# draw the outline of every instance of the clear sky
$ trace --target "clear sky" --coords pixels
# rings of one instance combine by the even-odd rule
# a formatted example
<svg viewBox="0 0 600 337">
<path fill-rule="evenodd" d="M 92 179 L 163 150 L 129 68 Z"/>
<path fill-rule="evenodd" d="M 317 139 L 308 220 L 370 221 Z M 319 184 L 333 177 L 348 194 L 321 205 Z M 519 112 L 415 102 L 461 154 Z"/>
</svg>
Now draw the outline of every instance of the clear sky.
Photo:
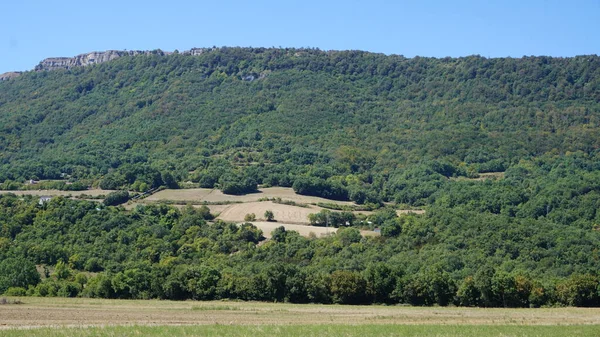
<svg viewBox="0 0 600 337">
<path fill-rule="evenodd" d="M 449 0 L 397 1 L 375 0 L 362 1 L 344 0 L 224 0 L 202 1 L 155 0 L 139 1 L 135 0 L 73 1 L 5 0 L 1 6 L 0 27 L 0 73 L 13 70 L 30 70 L 45 57 L 60 56 L 72 56 L 92 51 L 134 49 L 186 50 L 195 47 L 230 46 L 274 47 L 315 47 L 325 50 L 355 49 L 408 56 L 456 57 L 477 54 L 487 57 L 519 57 L 527 55 L 571 56 L 587 54 L 600 54 L 600 0 Z"/>
</svg>

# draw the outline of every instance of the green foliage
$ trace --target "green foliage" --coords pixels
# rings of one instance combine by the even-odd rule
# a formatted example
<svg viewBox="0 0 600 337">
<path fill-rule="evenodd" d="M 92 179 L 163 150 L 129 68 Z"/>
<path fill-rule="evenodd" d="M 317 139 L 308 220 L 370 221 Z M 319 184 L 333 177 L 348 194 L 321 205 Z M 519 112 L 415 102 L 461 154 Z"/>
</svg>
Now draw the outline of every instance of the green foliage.
<svg viewBox="0 0 600 337">
<path fill-rule="evenodd" d="M 331 227 L 349 226 L 353 225 L 356 220 L 356 217 L 353 213 L 345 211 L 341 212 L 332 212 L 328 210 L 324 209 L 317 213 L 313 213 L 309 214 L 309 221 L 311 225 L 318 226 L 333 226 Z"/>
<path fill-rule="evenodd" d="M 345 304 L 359 304 L 365 302 L 366 300 L 365 296 L 367 287 L 366 282 L 360 274 L 355 272 L 339 270 L 341 271 L 336 271 L 331 274 L 331 295 L 334 303 Z"/>
<path fill-rule="evenodd" d="M 22 287 L 9 287 L 4 293 L 4 295 L 9 296 L 26 296 L 26 289 Z"/>
<path fill-rule="evenodd" d="M 595 307 L 600 306 L 599 281 L 597 277 L 592 275 L 582 275 L 574 274 L 568 279 L 561 283 L 557 287 L 557 295 L 560 301 L 570 306 L 583 306 L 588 307 L 592 306 Z"/>
<path fill-rule="evenodd" d="M 164 205 L 140 205 L 131 211 L 58 197 L 42 205 L 32 196 L 0 195 L 0 291 L 19 286 L 39 296 L 81 296 L 111 298 L 231 299 L 331 303 L 396 303 L 506 307 L 554 305 L 597 306 L 600 233 L 600 142 L 597 136 L 600 123 L 600 60 L 596 55 L 571 58 L 526 57 L 519 59 L 488 59 L 476 56 L 454 59 L 408 58 L 352 51 L 328 52 L 310 49 L 214 48 L 198 56 L 159 54 L 122 58 L 94 66 L 60 71 L 26 73 L 18 78 L 0 83 L 0 189 L 36 188 L 24 182 L 35 177 L 44 180 L 38 185 L 68 190 L 96 186 L 120 191 L 106 195 L 105 206 L 127 202 L 129 192 L 190 185 L 219 189 L 228 194 L 254 193 L 259 185 L 291 187 L 298 193 L 361 204 L 336 207 L 343 212 L 324 210 L 309 216 L 312 225 L 342 227 L 335 236 L 308 239 L 279 227 L 264 245 L 262 232 L 250 224 L 236 225 L 214 220 L 207 207 L 178 209 Z M 41 282 L 34 265 L 57 266 L 54 275 Z M 425 215 L 396 215 L 397 207 L 425 208 Z M 357 227 L 381 230 L 381 237 L 361 237 Z M 355 216 L 354 210 L 373 210 L 368 216 Z M 87 280 L 81 272 L 97 272 Z M 496 172 L 494 179 L 487 179 L 486 172 Z"/>
<path fill-rule="evenodd" d="M 40 276 L 38 273 L 34 264 L 28 260 L 21 258 L 7 258 L 0 261 L 0 293 L 4 293 L 8 289 L 12 287 L 24 288 L 25 289 L 30 285 L 35 285 L 40 282 Z"/>
<path fill-rule="evenodd" d="M 127 202 L 129 199 L 129 195 L 128 191 L 115 191 L 117 192 L 112 192 L 107 195 L 103 202 L 105 206 L 114 206 Z"/>
<path fill-rule="evenodd" d="M 61 260 L 55 265 L 54 274 L 55 277 L 60 280 L 64 280 L 69 279 L 72 275 L 72 270 Z"/>
</svg>

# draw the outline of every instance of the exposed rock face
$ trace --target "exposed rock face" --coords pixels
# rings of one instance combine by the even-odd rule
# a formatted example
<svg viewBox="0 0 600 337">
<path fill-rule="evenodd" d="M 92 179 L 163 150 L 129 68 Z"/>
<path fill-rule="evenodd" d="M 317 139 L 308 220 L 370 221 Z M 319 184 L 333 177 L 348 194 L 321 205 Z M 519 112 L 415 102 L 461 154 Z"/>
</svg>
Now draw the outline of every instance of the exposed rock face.
<svg viewBox="0 0 600 337">
<path fill-rule="evenodd" d="M 158 50 L 152 51 L 140 51 L 138 50 L 126 51 L 108 50 L 110 51 L 98 52 L 94 52 L 78 55 L 74 57 L 62 57 L 48 58 L 43 60 L 35 67 L 34 71 L 65 69 L 69 69 L 73 67 L 87 66 L 88 65 L 101 63 L 113 60 L 120 57 L 125 56 L 146 55 L 155 54 L 166 55 L 171 53 Z"/>
<path fill-rule="evenodd" d="M 61 69 L 70 69 L 74 67 L 79 67 L 106 62 L 125 56 L 148 55 L 154 54 L 163 55 L 169 55 L 173 52 L 166 52 L 159 50 L 148 51 L 132 50 L 129 51 L 125 50 L 107 50 L 109 51 L 97 52 L 92 52 L 78 55 L 74 57 L 53 57 L 42 60 L 34 69 L 34 71 L 47 71 Z M 214 50 L 216 48 L 193 48 L 183 52 L 180 54 L 195 56 Z M 7 80 L 18 76 L 22 74 L 22 72 L 8 72 L 0 75 L 0 81 Z M 256 78 L 249 78 L 245 80 L 251 81 Z M 259 79 L 263 77 L 262 75 Z"/>
<path fill-rule="evenodd" d="M 8 80 L 12 78 L 14 78 L 20 76 L 22 72 L 5 72 L 7 73 L 0 74 L 0 81 Z"/>
<path fill-rule="evenodd" d="M 193 48 L 188 51 L 185 51 L 181 54 L 186 55 L 190 55 L 195 56 L 200 55 L 206 52 L 213 50 L 213 48 Z"/>
</svg>

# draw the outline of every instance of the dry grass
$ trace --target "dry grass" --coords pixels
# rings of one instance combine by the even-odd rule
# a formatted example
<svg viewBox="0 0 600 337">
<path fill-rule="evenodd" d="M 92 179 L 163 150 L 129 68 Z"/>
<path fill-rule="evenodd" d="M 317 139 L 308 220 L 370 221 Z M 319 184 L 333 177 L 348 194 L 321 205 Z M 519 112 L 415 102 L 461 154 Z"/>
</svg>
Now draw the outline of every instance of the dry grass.
<svg viewBox="0 0 600 337">
<path fill-rule="evenodd" d="M 311 236 L 311 233 L 318 237 L 326 236 L 330 234 L 334 233 L 338 230 L 335 228 L 329 228 L 313 226 L 306 225 L 290 224 L 276 222 L 256 221 L 251 223 L 263 231 L 263 235 L 267 238 L 272 238 L 271 232 L 279 227 L 283 226 L 286 230 L 291 231 L 296 231 L 302 236 L 308 237 Z M 369 232 L 369 233 L 377 234 L 373 232 Z"/>
<path fill-rule="evenodd" d="M 320 324 L 349 325 L 367 324 L 440 325 L 579 325 L 600 324 L 600 309 L 594 308 L 509 309 L 495 309 L 435 307 L 370 306 L 304 305 L 244 302 L 201 302 L 191 301 L 177 302 L 152 300 L 146 301 L 124 300 L 43 298 L 20 298 L 25 304 L 10 306 L 0 306 L 0 322 L 2 328 L 60 326 L 134 325 L 205 325 L 209 324 L 246 325 L 286 325 L 293 324 L 316 325 Z"/>
<path fill-rule="evenodd" d="M 145 199 L 149 201 L 169 200 L 182 201 L 195 201 L 218 202 L 253 202 L 263 198 L 280 198 L 285 200 L 289 200 L 300 203 L 316 203 L 320 202 L 331 203 L 333 202 L 342 205 L 352 205 L 352 202 L 334 201 L 318 197 L 299 195 L 294 192 L 292 188 L 276 187 L 258 189 L 259 193 L 254 193 L 243 195 L 227 195 L 216 189 L 182 189 L 176 190 L 166 189 L 155 194 Z"/>
<path fill-rule="evenodd" d="M 236 222 L 243 221 L 246 214 L 254 213 L 257 219 L 262 219 L 266 210 L 271 210 L 274 214 L 274 219 L 280 222 L 299 224 L 309 224 L 308 215 L 312 213 L 317 213 L 322 209 L 315 206 L 305 207 L 301 207 L 274 203 L 270 201 L 266 201 L 264 202 L 249 202 L 238 204 L 233 204 L 221 211 L 219 218 L 225 221 L 232 221 Z"/>
<path fill-rule="evenodd" d="M 198 188 L 200 189 L 179 189 L 175 190 L 171 189 L 166 189 L 158 192 L 143 199 L 149 201 L 168 200 L 173 200 L 180 201 L 184 200 L 199 201 L 203 200 L 203 199 L 214 190 L 208 189 Z"/>
</svg>

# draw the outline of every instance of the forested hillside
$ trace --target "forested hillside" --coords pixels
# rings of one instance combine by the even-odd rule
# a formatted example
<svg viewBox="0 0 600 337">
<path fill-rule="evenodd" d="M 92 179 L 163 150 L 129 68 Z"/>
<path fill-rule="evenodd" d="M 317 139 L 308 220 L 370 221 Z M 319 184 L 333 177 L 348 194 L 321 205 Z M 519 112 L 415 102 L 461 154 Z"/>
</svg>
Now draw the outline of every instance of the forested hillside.
<svg viewBox="0 0 600 337">
<path fill-rule="evenodd" d="M 456 59 L 407 58 L 354 51 L 326 52 L 308 49 L 272 49 L 220 48 L 195 56 L 177 54 L 124 57 L 103 64 L 64 71 L 30 72 L 18 78 L 0 83 L 0 180 L 56 179 L 64 172 L 76 179 L 105 179 L 104 188 L 130 187 L 136 180 L 151 187 L 162 184 L 159 173 L 170 172 L 178 182 L 191 180 L 205 187 L 241 184 L 241 191 L 253 183 L 290 186 L 301 176 L 318 194 L 331 194 L 339 199 L 352 198 L 346 191 L 369 190 L 372 199 L 394 200 L 402 190 L 396 184 L 416 165 L 423 165 L 443 175 L 474 175 L 478 172 L 502 171 L 522 160 L 550 153 L 559 155 L 579 151 L 593 155 L 599 147 L 600 58 L 593 56 L 570 58 L 531 57 L 520 59 L 488 59 L 475 56 Z"/>
<path fill-rule="evenodd" d="M 474 56 L 462 58 L 408 58 L 355 51 L 327 52 L 309 49 L 214 48 L 196 56 L 177 54 L 124 57 L 102 64 L 67 70 L 32 72 L 0 83 L 0 189 L 17 189 L 28 179 L 69 179 L 77 183 L 59 188 L 84 188 L 91 185 L 107 189 L 145 190 L 161 186 L 221 188 L 227 194 L 254 192 L 258 185 L 292 187 L 298 193 L 365 204 L 376 211 L 368 217 L 370 229 L 381 228 L 381 237 L 361 237 L 357 228 L 346 228 L 329 238 L 306 238 L 279 228 L 265 244 L 261 232 L 251 225 L 238 226 L 213 220 L 207 209 L 178 209 L 163 205 L 140 206 L 132 210 L 58 197 L 41 206 L 35 198 L 9 195 L 0 197 L 0 291 L 46 295 L 128 298 L 214 299 L 225 298 L 295 302 L 447 304 L 493 306 L 600 305 L 599 281 L 600 257 L 600 58 L 594 55 L 569 58 L 537 57 L 490 59 Z M 425 215 L 396 215 L 397 204 L 426 208 Z M 494 180 L 474 180 L 485 172 L 504 172 Z M 47 278 L 41 283 L 34 265 L 47 266 Z"/>
</svg>

